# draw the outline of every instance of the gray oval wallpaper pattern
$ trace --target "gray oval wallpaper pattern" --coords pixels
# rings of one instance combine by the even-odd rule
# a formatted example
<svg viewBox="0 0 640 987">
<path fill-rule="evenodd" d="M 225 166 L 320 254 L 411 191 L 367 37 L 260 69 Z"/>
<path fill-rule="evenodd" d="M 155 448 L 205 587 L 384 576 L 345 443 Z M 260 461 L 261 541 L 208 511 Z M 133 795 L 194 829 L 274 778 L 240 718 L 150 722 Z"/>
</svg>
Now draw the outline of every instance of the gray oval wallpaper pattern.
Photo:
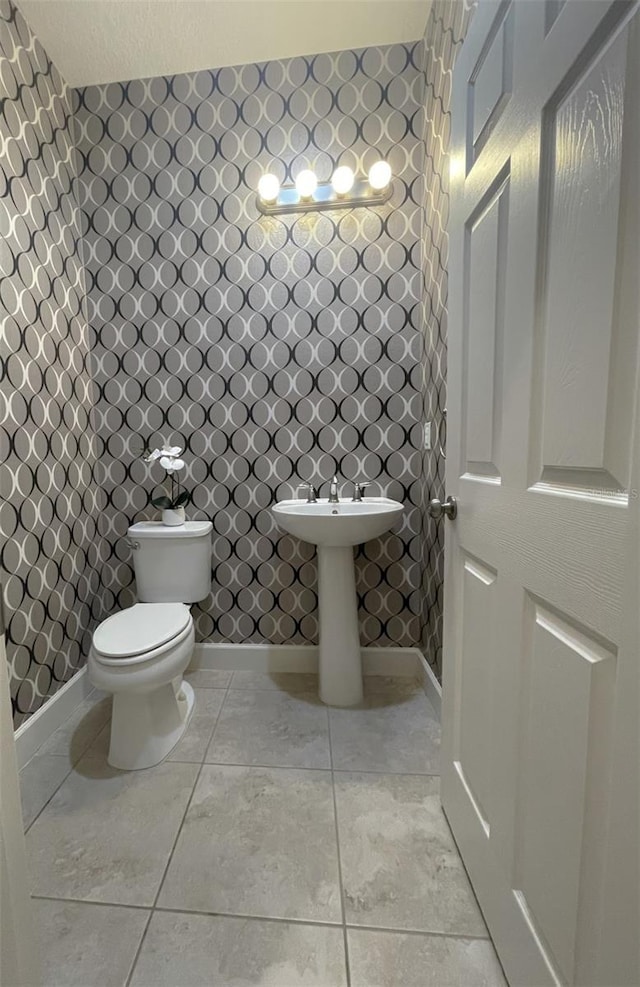
<svg viewBox="0 0 640 987">
<path fill-rule="evenodd" d="M 313 548 L 278 532 L 267 508 L 277 499 L 292 496 L 303 479 L 324 487 L 336 471 L 345 497 L 355 479 L 372 481 L 368 492 L 396 497 L 406 505 L 404 520 L 394 532 L 355 551 L 362 640 L 367 645 L 421 646 L 437 668 L 441 657 L 443 533 L 426 515 L 428 499 L 443 492 L 443 466 L 435 453 L 421 452 L 422 420 L 438 420 L 445 402 L 447 158 L 451 69 L 468 22 L 469 6 L 435 0 L 424 41 L 69 90 L 13 4 L 0 0 L 1 189 L 3 346 L 3 584 L 15 725 L 20 724 L 84 664 L 95 622 L 134 600 L 135 581 L 124 536 L 130 522 L 158 515 L 149 502 L 163 475 L 142 462 L 142 447 L 166 440 L 184 446 L 193 498 L 187 515 L 213 519 L 213 593 L 194 610 L 199 640 L 300 644 L 317 642 L 316 564 Z M 380 208 L 262 218 L 254 194 L 261 173 L 271 169 L 285 183 L 310 166 L 326 181 L 339 163 L 364 173 L 379 156 L 389 160 L 394 174 L 392 199 Z"/>
<path fill-rule="evenodd" d="M 133 576 L 123 538 L 130 521 L 155 514 L 147 500 L 158 476 L 140 461 L 140 436 L 156 447 L 163 439 L 186 448 L 192 517 L 210 517 L 214 525 L 213 590 L 195 611 L 199 640 L 304 644 L 318 641 L 315 549 L 279 532 L 267 508 L 277 499 L 293 496 L 302 480 L 324 488 L 335 472 L 347 497 L 354 479 L 374 480 L 368 491 L 401 499 L 407 510 L 398 531 L 357 549 L 357 571 L 363 644 L 411 646 L 419 639 L 420 305 L 420 234 L 422 214 L 422 45 L 418 42 L 93 87 L 78 91 L 75 114 L 88 302 L 101 485 L 108 499 L 103 517 L 111 554 L 103 572 L 108 609 L 133 601 Z M 261 174 L 270 170 L 286 183 L 308 166 L 326 181 L 340 162 L 363 174 L 378 157 L 388 159 L 395 175 L 392 200 L 384 207 L 267 218 L 258 213 L 255 192 Z"/>
<path fill-rule="evenodd" d="M 0 273 L 2 388 L 2 504 L 0 509 L 2 578 L 7 624 L 7 653 L 16 726 L 61 686 L 86 659 L 93 622 L 101 617 L 99 579 L 102 556 L 97 520 L 102 503 L 95 474 L 96 442 L 90 422 L 93 393 L 88 361 L 84 274 L 79 251 L 80 223 L 73 185 L 77 169 L 72 132 L 70 92 L 14 6 L 0 2 L 0 92 L 3 100 L 0 121 Z"/>
</svg>

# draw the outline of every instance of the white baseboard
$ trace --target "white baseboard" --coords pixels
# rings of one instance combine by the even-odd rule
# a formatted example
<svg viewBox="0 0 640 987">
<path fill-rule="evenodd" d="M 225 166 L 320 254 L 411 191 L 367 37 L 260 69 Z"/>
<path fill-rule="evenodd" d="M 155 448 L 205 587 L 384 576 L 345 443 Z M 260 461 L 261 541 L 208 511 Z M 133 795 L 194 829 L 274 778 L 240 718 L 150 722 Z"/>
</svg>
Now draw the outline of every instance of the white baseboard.
<svg viewBox="0 0 640 987">
<path fill-rule="evenodd" d="M 66 683 L 15 731 L 16 754 L 18 770 L 25 766 L 43 743 L 63 724 L 78 705 L 93 691 L 93 686 L 89 683 L 85 666 L 76 672 L 72 678 Z"/>
<path fill-rule="evenodd" d="M 230 644 L 205 642 L 196 644 L 191 667 L 231 670 L 274 672 L 317 672 L 319 651 L 317 646 L 274 645 L 268 644 Z M 66 720 L 74 710 L 94 690 L 86 676 L 86 666 L 76 672 L 74 676 L 18 728 L 15 733 L 16 753 L 18 769 L 22 768 L 43 744 Z M 386 648 L 364 647 L 362 651 L 364 672 L 368 675 L 388 675 L 417 678 L 438 715 L 441 713 L 441 688 L 430 666 L 417 648 Z"/>
<path fill-rule="evenodd" d="M 259 644 L 235 644 L 204 642 L 196 643 L 191 664 L 191 668 L 271 672 L 316 672 L 318 665 L 318 647 L 306 646 Z"/>
<path fill-rule="evenodd" d="M 418 652 L 419 670 L 419 676 L 421 679 L 423 688 L 427 697 L 430 701 L 440 720 L 441 718 L 441 707 L 442 687 L 435 674 L 432 667 L 422 653 Z"/>
<path fill-rule="evenodd" d="M 191 667 L 231 670 L 274 672 L 317 672 L 319 651 L 317 646 L 274 645 L 270 644 L 230 644 L 205 642 L 196 644 Z M 384 648 L 364 647 L 362 651 L 364 673 L 370 675 L 390 675 L 419 678 L 421 674 L 420 660 L 422 656 L 417 648 Z"/>
</svg>

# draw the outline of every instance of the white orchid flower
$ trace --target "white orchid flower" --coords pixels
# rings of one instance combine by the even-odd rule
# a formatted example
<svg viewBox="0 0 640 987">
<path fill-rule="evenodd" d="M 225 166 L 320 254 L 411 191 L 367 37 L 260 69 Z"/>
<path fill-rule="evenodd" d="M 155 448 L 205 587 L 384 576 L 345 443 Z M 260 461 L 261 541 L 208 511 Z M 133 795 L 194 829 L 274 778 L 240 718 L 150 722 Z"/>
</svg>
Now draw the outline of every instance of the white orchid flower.
<svg viewBox="0 0 640 987">
<path fill-rule="evenodd" d="M 180 455 L 182 451 L 182 447 L 170 447 L 165 444 L 161 449 L 154 449 L 144 461 L 148 463 L 152 462 L 163 457 L 168 457 L 174 459 Z"/>
<path fill-rule="evenodd" d="M 174 458 L 170 456 L 163 456 L 160 460 L 160 465 L 170 474 L 181 471 L 185 466 L 184 460 L 178 458 Z"/>
</svg>

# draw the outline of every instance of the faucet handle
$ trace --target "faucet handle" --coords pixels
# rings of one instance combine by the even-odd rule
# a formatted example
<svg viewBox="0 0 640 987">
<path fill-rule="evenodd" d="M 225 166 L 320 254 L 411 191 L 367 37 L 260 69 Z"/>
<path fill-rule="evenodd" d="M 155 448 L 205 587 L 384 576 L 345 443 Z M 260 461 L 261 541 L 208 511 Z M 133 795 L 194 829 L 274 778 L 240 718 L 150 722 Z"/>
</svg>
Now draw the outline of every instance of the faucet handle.
<svg viewBox="0 0 640 987">
<path fill-rule="evenodd" d="M 369 481 L 354 481 L 354 490 L 353 495 L 352 502 L 360 502 L 362 501 L 365 489 L 369 485 Z"/>
<path fill-rule="evenodd" d="M 317 500 L 316 492 L 314 486 L 312 482 L 304 482 L 299 484 L 297 490 L 305 489 L 307 492 L 307 503 L 315 503 Z"/>
</svg>

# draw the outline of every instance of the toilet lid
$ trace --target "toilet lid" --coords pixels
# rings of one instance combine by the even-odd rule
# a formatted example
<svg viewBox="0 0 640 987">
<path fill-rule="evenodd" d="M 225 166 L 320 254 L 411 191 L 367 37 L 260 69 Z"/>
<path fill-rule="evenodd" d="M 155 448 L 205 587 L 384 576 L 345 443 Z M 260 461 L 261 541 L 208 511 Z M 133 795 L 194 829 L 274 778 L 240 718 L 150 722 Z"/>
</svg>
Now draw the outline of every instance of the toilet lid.
<svg viewBox="0 0 640 987">
<path fill-rule="evenodd" d="M 112 615 L 100 624 L 93 634 L 93 644 L 97 653 L 110 658 L 128 658 L 148 652 L 169 642 L 186 629 L 191 618 L 189 608 L 181 603 L 167 603 L 165 604 L 138 604 Z"/>
</svg>

